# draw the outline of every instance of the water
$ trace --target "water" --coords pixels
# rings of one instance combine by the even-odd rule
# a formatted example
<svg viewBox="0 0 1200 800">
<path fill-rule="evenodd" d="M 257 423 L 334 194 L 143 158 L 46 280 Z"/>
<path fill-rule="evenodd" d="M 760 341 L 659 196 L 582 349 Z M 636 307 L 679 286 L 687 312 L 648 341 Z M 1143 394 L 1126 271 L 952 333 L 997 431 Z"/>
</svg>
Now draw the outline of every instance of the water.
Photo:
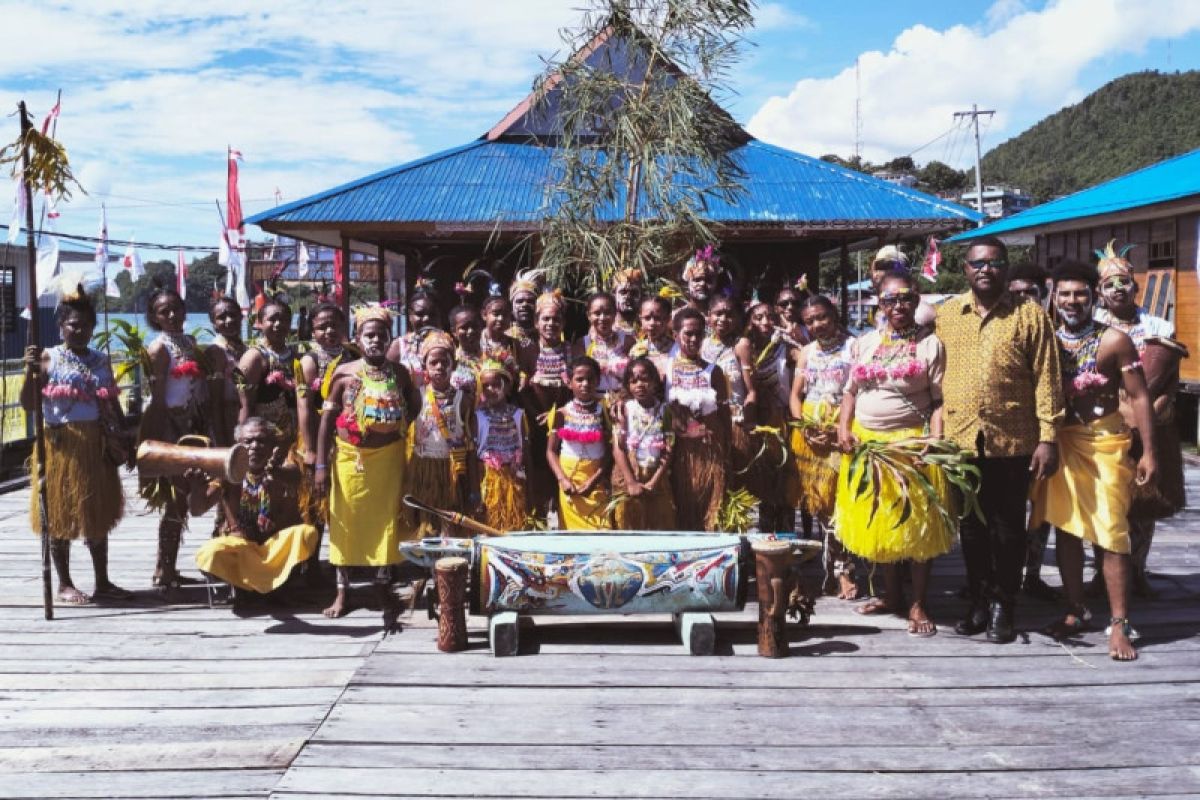
<svg viewBox="0 0 1200 800">
<path fill-rule="evenodd" d="M 213 338 L 213 333 L 207 313 L 201 312 L 192 312 L 187 314 L 184 329 L 185 333 L 195 335 L 199 343 L 210 343 Z M 157 334 L 147 324 L 144 314 L 136 313 L 109 313 L 108 320 L 122 320 L 136 326 L 140 331 L 143 338 L 148 344 Z M 99 318 L 96 330 L 97 336 L 103 331 L 104 319 L 102 313 Z M 112 344 L 114 350 L 120 346 L 118 340 L 114 338 Z M 98 346 L 95 336 L 92 341 L 93 346 Z"/>
</svg>

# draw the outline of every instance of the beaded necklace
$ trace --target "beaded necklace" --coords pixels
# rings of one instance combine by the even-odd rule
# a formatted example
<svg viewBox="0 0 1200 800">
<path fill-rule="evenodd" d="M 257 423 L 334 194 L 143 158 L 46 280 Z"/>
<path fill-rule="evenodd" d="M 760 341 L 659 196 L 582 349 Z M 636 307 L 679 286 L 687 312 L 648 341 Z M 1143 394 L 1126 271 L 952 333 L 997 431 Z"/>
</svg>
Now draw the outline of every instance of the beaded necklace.
<svg viewBox="0 0 1200 800">
<path fill-rule="evenodd" d="M 666 404 L 656 401 L 649 409 L 636 400 L 631 400 L 626 405 L 627 439 L 627 448 L 639 469 L 648 470 L 657 466 L 667 445 L 668 430 Z"/>
<path fill-rule="evenodd" d="M 808 397 L 813 400 L 839 404 L 852 363 L 848 348 L 849 336 L 842 334 L 835 339 L 823 341 L 818 340 L 815 347 L 810 350 L 806 360 L 804 371 Z"/>
<path fill-rule="evenodd" d="M 563 386 L 567 379 L 566 367 L 568 362 L 566 344 L 561 344 L 551 347 L 544 345 L 539 345 L 534 374 L 531 378 L 531 382 L 539 385 L 552 387 Z"/>
<path fill-rule="evenodd" d="M 251 525 L 260 533 L 270 533 L 272 527 L 270 493 L 267 486 L 266 475 L 255 475 L 248 472 L 243 481 L 239 501 L 239 521 L 244 525 Z"/>
<path fill-rule="evenodd" d="M 102 354 L 90 349 L 82 356 L 64 345 L 55 348 L 54 363 L 42 392 L 45 398 L 70 401 L 68 409 L 77 402 L 96 403 L 116 396 L 115 385 L 106 368 Z"/>
<path fill-rule="evenodd" d="M 275 387 L 282 392 L 295 392 L 295 357 L 292 348 L 286 345 L 282 351 L 275 351 L 264 344 L 255 346 L 267 362 L 264 383 L 269 386 Z"/>
<path fill-rule="evenodd" d="M 455 369 L 451 375 L 451 385 L 457 389 L 475 388 L 483 356 L 482 351 L 477 355 L 471 355 L 459 346 L 455 354 Z"/>
<path fill-rule="evenodd" d="M 170 378 L 192 380 L 203 376 L 203 370 L 196 357 L 196 349 L 195 344 L 191 337 L 181 333 L 173 333 L 164 331 L 160 333 L 159 337 L 168 353 L 172 363 L 169 372 Z"/>
<path fill-rule="evenodd" d="M 921 329 L 915 326 L 907 330 L 898 332 L 888 328 L 880 331 L 880 342 L 866 362 L 855 364 L 850 373 L 855 380 L 864 383 L 881 383 L 889 379 L 898 381 L 921 374 L 925 369 L 925 365 L 916 357 L 917 337 Z"/>
<path fill-rule="evenodd" d="M 600 443 L 603 439 L 603 412 L 599 402 L 595 401 L 585 405 L 577 400 L 573 399 L 563 407 L 563 424 L 558 430 L 558 437 L 564 441 L 585 445 Z"/>
<path fill-rule="evenodd" d="M 597 361 L 601 369 L 600 390 L 605 391 L 619 389 L 625 368 L 629 360 L 628 356 L 619 350 L 625 340 L 624 334 L 614 330 L 608 342 L 597 336 L 593 336 L 591 332 L 585 337 L 586 345 L 585 354 Z"/>
<path fill-rule="evenodd" d="M 478 410 L 483 421 L 479 451 L 480 460 L 487 466 L 493 469 L 500 469 L 508 465 L 520 465 L 522 453 L 522 437 L 516 408 L 505 403 L 493 407 L 484 407 Z"/>
<path fill-rule="evenodd" d="M 1080 332 L 1071 332 L 1064 326 L 1060 326 L 1056 331 L 1060 347 L 1064 388 L 1068 397 L 1072 398 L 1090 394 L 1095 390 L 1108 384 L 1108 378 L 1098 371 L 1098 354 L 1101 340 L 1106 327 L 1090 321 Z"/>
</svg>

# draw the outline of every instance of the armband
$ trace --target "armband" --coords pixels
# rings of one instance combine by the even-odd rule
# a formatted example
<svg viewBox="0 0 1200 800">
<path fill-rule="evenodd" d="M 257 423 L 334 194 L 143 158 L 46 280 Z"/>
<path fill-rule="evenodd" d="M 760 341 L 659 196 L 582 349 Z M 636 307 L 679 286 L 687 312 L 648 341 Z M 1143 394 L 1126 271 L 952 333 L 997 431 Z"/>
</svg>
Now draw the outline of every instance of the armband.
<svg viewBox="0 0 1200 800">
<path fill-rule="evenodd" d="M 1137 370 L 1143 369 L 1143 363 L 1140 359 L 1122 367 L 1119 369 L 1123 372 L 1131 372 Z"/>
<path fill-rule="evenodd" d="M 321 408 L 322 411 L 332 411 L 337 410 L 338 405 L 331 401 L 327 400 L 322 403 Z"/>
</svg>

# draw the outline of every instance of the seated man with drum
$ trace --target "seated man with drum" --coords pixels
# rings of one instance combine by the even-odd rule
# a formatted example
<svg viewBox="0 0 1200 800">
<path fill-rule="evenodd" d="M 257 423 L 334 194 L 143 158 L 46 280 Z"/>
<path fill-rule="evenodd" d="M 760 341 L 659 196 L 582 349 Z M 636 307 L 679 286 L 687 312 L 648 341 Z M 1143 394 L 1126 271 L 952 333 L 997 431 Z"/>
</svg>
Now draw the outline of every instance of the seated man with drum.
<svg viewBox="0 0 1200 800">
<path fill-rule="evenodd" d="M 237 427 L 235 434 L 238 444 L 246 448 L 248 459 L 246 475 L 239 484 L 219 479 L 213 480 L 200 469 L 191 469 L 186 474 L 189 484 L 189 510 L 192 515 L 201 515 L 217 504 L 224 534 L 204 543 L 197 552 L 196 560 L 200 569 L 230 583 L 235 589 L 235 603 L 243 591 L 266 594 L 283 586 L 294 567 L 306 561 L 317 548 L 317 528 L 302 522 L 299 494 L 301 471 L 296 463 L 286 459 L 287 453 L 278 429 L 263 418 L 251 417 Z"/>
</svg>

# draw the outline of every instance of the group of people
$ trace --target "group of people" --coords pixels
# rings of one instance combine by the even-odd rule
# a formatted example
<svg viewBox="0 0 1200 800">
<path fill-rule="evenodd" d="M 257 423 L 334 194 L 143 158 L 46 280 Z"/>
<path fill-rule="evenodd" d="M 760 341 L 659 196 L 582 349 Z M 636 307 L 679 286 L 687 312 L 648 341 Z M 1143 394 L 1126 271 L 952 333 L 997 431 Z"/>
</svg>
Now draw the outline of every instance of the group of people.
<svg viewBox="0 0 1200 800">
<path fill-rule="evenodd" d="M 1175 482 L 1160 471 L 1170 401 L 1148 391 L 1139 356 L 1149 341 L 1171 341 L 1171 326 L 1138 310 L 1133 267 L 1110 248 L 1098 266 L 1062 262 L 1048 280 L 1024 264 L 1010 269 L 1004 243 L 990 237 L 970 244 L 964 266 L 970 290 L 934 308 L 923 302 L 903 252 L 891 245 L 879 251 L 871 268 L 878 301 L 873 329 L 855 338 L 841 323 L 833 301 L 798 284 L 746 302 L 736 297 L 713 249 L 700 250 L 681 272 L 682 301 L 650 288 L 640 271 L 621 271 L 611 288 L 583 299 L 587 333 L 568 338 L 568 301 L 535 270 L 517 273 L 504 294 L 496 283 L 478 305 L 463 299 L 444 316 L 436 294 L 420 282 L 408 300 L 406 333 L 395 337 L 392 311 L 378 304 L 357 308 L 350 323 L 339 306 L 321 304 L 310 314 L 311 341 L 295 342 L 287 303 L 269 298 L 256 312 L 257 339 L 242 341 L 242 311 L 231 297 L 212 302 L 213 343 L 203 348 L 183 331 L 185 305 L 175 291 L 159 288 L 149 299 L 146 322 L 157 334 L 143 355 L 151 393 L 137 437 L 174 443 L 199 434 L 216 446 L 244 445 L 250 465 L 240 485 L 193 468 L 174 478 L 141 478 L 142 497 L 161 514 L 155 584 L 169 590 L 185 582 L 175 563 L 187 520 L 219 505 L 216 529 L 197 556 L 201 569 L 246 592 L 271 593 L 291 578 L 321 583 L 320 541 L 327 533 L 337 592 L 325 615 L 347 614 L 352 567 L 369 567 L 388 607 L 403 540 L 460 533 L 442 517 L 403 506 L 403 495 L 504 531 L 545 527 L 552 515 L 567 530 L 720 530 L 739 526 L 737 508 L 754 502 L 760 531 L 821 530 L 835 593 L 857 600 L 863 563 L 882 565 L 885 590 L 855 610 L 902 615 L 914 637 L 937 633 L 925 604 L 931 560 L 949 551 L 958 533 L 967 567 L 969 609 L 955 631 L 1012 642 L 1015 605 L 1027 564 L 1026 590 L 1046 593 L 1040 570 L 1046 532 L 1053 525 L 1068 610 L 1047 632 L 1065 638 L 1087 625 L 1082 542 L 1092 542 L 1111 610 L 1110 649 L 1114 659 L 1136 658 L 1128 612 L 1130 585 L 1143 586 L 1153 520 L 1182 506 L 1182 482 L 1150 511 L 1129 508 L 1132 488 Z M 64 603 L 89 602 L 69 576 L 69 541 L 84 538 L 96 569 L 95 598 L 126 597 L 106 576 L 106 541 L 125 508 L 117 468 L 131 461 L 132 447 L 112 370 L 104 355 L 89 347 L 97 314 L 82 290 L 63 297 L 56 314 L 64 343 L 43 352 L 28 350 L 22 403 L 31 410 L 39 377 L 47 431 L 45 520 Z M 929 451 L 939 439 L 977 476 L 970 494 Z M 43 530 L 39 493 L 33 492 L 33 528 Z M 1056 323 L 1043 305 L 1048 290 Z"/>
</svg>

